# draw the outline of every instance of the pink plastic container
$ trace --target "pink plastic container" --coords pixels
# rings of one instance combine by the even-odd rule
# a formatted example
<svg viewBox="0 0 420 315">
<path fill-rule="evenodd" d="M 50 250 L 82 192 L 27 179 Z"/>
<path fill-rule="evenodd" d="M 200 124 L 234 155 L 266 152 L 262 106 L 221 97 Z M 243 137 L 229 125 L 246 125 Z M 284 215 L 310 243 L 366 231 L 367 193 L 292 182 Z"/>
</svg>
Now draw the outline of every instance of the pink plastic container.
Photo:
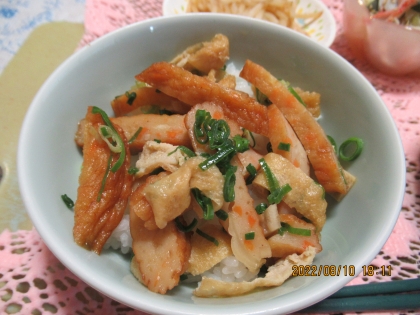
<svg viewBox="0 0 420 315">
<path fill-rule="evenodd" d="M 343 21 L 344 19 L 344 34 L 348 41 L 353 52 L 356 57 L 365 59 L 376 68 L 384 73 L 397 76 L 410 75 L 420 77 L 420 31 L 407 29 L 403 26 L 382 20 L 375 19 L 371 19 L 367 8 L 359 4 L 357 0 L 344 0 Z"/>
</svg>

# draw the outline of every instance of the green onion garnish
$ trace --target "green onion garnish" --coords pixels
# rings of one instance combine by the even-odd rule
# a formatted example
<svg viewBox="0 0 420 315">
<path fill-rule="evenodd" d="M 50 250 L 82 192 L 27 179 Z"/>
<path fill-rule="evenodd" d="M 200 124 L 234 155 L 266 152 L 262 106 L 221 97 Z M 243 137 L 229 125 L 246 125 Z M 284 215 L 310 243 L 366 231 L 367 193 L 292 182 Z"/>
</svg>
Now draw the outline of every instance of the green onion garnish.
<svg viewBox="0 0 420 315">
<path fill-rule="evenodd" d="M 226 221 L 228 218 L 228 213 L 226 211 L 222 210 L 219 210 L 215 212 L 216 216 L 223 221 Z"/>
<path fill-rule="evenodd" d="M 289 143 L 280 142 L 278 146 L 278 149 L 284 151 L 290 151 L 290 148 L 291 144 Z"/>
<path fill-rule="evenodd" d="M 262 203 L 258 204 L 255 208 L 256 212 L 259 214 L 263 214 L 268 207 L 268 205 L 264 203 Z"/>
<path fill-rule="evenodd" d="M 96 114 L 100 114 L 106 125 L 112 129 L 115 133 L 116 142 L 123 143 L 123 141 L 118 133 L 115 129 L 107 114 L 101 109 L 95 106 L 92 109 L 92 113 Z M 110 170 L 113 172 L 115 172 L 121 167 L 124 162 L 126 154 L 125 147 L 126 146 L 122 145 L 120 154 L 118 160 Z"/>
<path fill-rule="evenodd" d="M 143 127 L 140 126 L 134 134 L 128 141 L 128 144 L 130 144 L 135 141 L 135 140 L 141 132 L 143 128 Z"/>
<path fill-rule="evenodd" d="M 235 195 L 234 186 L 236 181 L 236 177 L 235 173 L 237 169 L 237 166 L 229 166 L 227 170 L 225 175 L 224 176 L 225 179 L 223 188 L 223 192 L 224 200 L 227 202 L 231 202 L 235 200 Z"/>
<path fill-rule="evenodd" d="M 276 177 L 274 175 L 266 162 L 262 157 L 259 161 L 259 162 L 265 174 L 268 184 L 270 192 L 270 194 L 267 198 L 271 205 L 272 204 L 276 204 L 280 203 L 285 194 L 289 192 L 292 189 L 289 184 L 285 184 L 281 188 L 278 182 Z"/>
<path fill-rule="evenodd" d="M 197 228 L 196 231 L 197 234 L 201 236 L 207 240 L 211 242 L 217 246 L 219 245 L 219 242 L 213 237 L 209 235 Z"/>
<path fill-rule="evenodd" d="M 211 121 L 210 119 L 209 129 L 207 133 L 207 134 L 209 141 L 209 148 L 213 150 L 218 148 L 222 146 L 227 140 L 230 134 L 230 128 L 226 121 L 224 120 L 218 120 L 212 119 Z"/>
<path fill-rule="evenodd" d="M 257 170 L 251 163 L 246 166 L 246 170 L 248 171 L 249 175 L 246 180 L 246 185 L 250 185 L 253 181 L 255 178 L 257 174 Z"/>
<path fill-rule="evenodd" d="M 337 154 L 337 147 L 335 139 L 332 136 L 328 135 L 327 136 L 327 137 L 331 144 L 334 150 L 335 154 Z"/>
<path fill-rule="evenodd" d="M 250 233 L 246 233 L 245 236 L 245 240 L 253 240 L 255 237 L 255 232 L 248 232 Z"/>
<path fill-rule="evenodd" d="M 230 154 L 235 152 L 235 147 L 230 143 L 232 142 L 227 141 L 226 143 L 221 146 L 217 152 L 209 157 L 204 161 L 199 164 L 199 166 L 202 170 L 206 170 L 212 166 L 220 162 L 225 158 L 229 156 L 230 156 Z"/>
<path fill-rule="evenodd" d="M 112 152 L 117 153 L 121 153 L 124 144 L 119 136 L 113 129 L 108 126 L 104 125 L 100 125 L 98 128 L 101 138 L 105 141 Z"/>
<path fill-rule="evenodd" d="M 134 175 L 140 170 L 136 167 L 132 167 L 128 169 L 128 174 L 133 175 Z"/>
<path fill-rule="evenodd" d="M 97 200 L 98 203 L 101 200 L 102 194 L 104 190 L 106 182 L 106 180 L 111 169 L 112 155 L 111 153 L 108 159 L 106 170 L 104 176 L 102 180 L 100 189 L 98 193 Z"/>
<path fill-rule="evenodd" d="M 161 143 L 161 140 L 159 139 L 155 139 L 153 140 L 157 143 Z"/>
<path fill-rule="evenodd" d="M 195 217 L 193 220 L 190 224 L 185 226 L 182 222 L 181 223 L 180 217 L 178 217 L 174 220 L 177 227 L 180 231 L 186 233 L 192 231 L 197 224 L 198 222 L 198 221 Z"/>
<path fill-rule="evenodd" d="M 289 223 L 281 222 L 281 226 L 278 232 L 281 236 L 282 234 L 283 236 L 284 232 L 288 232 L 292 234 L 303 236 L 311 236 L 311 230 L 307 229 L 293 227 L 288 224 Z"/>
<path fill-rule="evenodd" d="M 74 205 L 74 204 L 73 200 L 69 197 L 68 198 L 67 194 L 63 194 L 65 195 L 61 195 L 61 197 L 63 201 L 67 207 L 69 209 L 73 209 Z"/>
<path fill-rule="evenodd" d="M 127 91 L 125 94 L 126 95 L 128 99 L 127 100 L 127 104 L 131 106 L 133 103 L 136 97 L 137 96 L 135 92 L 131 92 L 131 93 Z"/>
<path fill-rule="evenodd" d="M 213 205 L 211 199 L 206 196 L 197 188 L 192 188 L 191 191 L 195 199 L 202 209 L 203 211 L 203 218 L 206 220 L 210 220 L 214 218 L 214 210 Z"/>
<path fill-rule="evenodd" d="M 189 157 L 193 157 L 197 155 L 194 152 L 188 148 L 184 146 L 178 146 L 176 149 L 169 153 L 168 152 L 168 156 L 172 155 L 174 153 L 178 150 L 182 151 L 183 153 Z"/>
<path fill-rule="evenodd" d="M 207 130 L 205 130 L 205 122 L 211 119 L 211 117 L 210 113 L 204 110 L 197 110 L 195 116 L 195 120 L 193 130 L 195 139 L 201 144 L 204 144 L 208 142 L 208 139 Z"/>
<path fill-rule="evenodd" d="M 291 186 L 288 184 L 286 184 L 282 186 L 273 191 L 267 198 L 270 204 L 276 204 L 280 203 L 283 198 L 286 194 L 292 190 Z"/>
<path fill-rule="evenodd" d="M 265 94 L 261 92 L 258 88 L 255 88 L 256 100 L 261 104 L 267 106 L 271 104 L 273 104 L 272 103 Z"/>
<path fill-rule="evenodd" d="M 248 150 L 249 148 L 249 140 L 241 137 L 242 136 L 236 135 L 233 138 L 233 143 L 235 147 L 236 152 L 242 153 Z"/>
<path fill-rule="evenodd" d="M 252 132 L 244 128 L 242 128 L 243 132 L 243 136 L 247 139 L 248 139 L 248 140 L 250 144 L 250 146 L 254 148 L 256 145 L 256 141 Z"/>
<path fill-rule="evenodd" d="M 307 106 L 298 94 L 291 85 L 288 85 L 288 89 L 289 91 L 300 103 L 306 107 L 307 107 Z"/>
<path fill-rule="evenodd" d="M 363 149 L 364 145 L 364 144 L 363 140 L 357 137 L 351 137 L 342 143 L 339 148 L 339 158 L 345 161 L 352 161 L 356 159 L 361 153 Z M 352 151 L 349 154 L 348 151 Z"/>
</svg>

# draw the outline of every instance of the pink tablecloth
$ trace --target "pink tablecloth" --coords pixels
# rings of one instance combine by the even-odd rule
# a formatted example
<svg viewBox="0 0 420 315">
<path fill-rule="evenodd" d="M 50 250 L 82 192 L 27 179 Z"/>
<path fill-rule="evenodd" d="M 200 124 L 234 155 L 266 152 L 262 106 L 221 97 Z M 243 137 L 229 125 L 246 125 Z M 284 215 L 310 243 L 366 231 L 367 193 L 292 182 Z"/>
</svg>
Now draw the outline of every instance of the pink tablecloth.
<svg viewBox="0 0 420 315">
<path fill-rule="evenodd" d="M 36 230 L 11 232 L 5 230 L 0 236 L 0 290 L 7 296 L 0 301 L 0 313 L 5 314 L 13 309 L 18 310 L 19 314 L 115 314 L 142 314 L 104 296 L 85 284 L 68 270 L 55 258 L 44 244 Z M 390 77 L 379 73 L 364 62 L 354 59 L 342 34 L 342 2 L 338 0 L 324 0 L 332 12 L 338 24 L 337 37 L 331 48 L 348 60 L 361 71 L 381 95 L 393 116 L 400 132 L 406 156 L 407 170 L 407 186 L 401 214 L 390 238 L 372 263 L 377 266 L 392 265 L 392 277 L 357 277 L 349 284 L 356 284 L 374 281 L 386 281 L 409 278 L 419 277 L 420 261 L 420 147 L 420 108 L 420 79 Z M 84 45 L 98 37 L 124 25 L 161 15 L 161 0 L 86 0 L 85 22 L 86 32 L 80 45 Z"/>
</svg>

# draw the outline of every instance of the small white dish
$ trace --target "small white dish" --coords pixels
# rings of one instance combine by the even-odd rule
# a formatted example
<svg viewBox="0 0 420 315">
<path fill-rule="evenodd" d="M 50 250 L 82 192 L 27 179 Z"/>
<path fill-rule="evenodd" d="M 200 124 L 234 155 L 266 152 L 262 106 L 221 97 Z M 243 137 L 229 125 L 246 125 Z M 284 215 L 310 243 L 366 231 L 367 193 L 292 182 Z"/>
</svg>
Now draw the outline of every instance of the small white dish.
<svg viewBox="0 0 420 315">
<path fill-rule="evenodd" d="M 328 47 L 333 43 L 336 35 L 336 22 L 334 17 L 326 5 L 320 0 L 298 0 L 297 11 L 299 13 L 309 13 L 322 11 L 323 15 L 313 23 L 303 29 L 309 34 L 310 38 L 322 45 Z M 162 8 L 164 16 L 168 16 L 182 14 L 186 14 L 186 11 L 188 0 L 164 0 Z M 303 26 L 307 21 L 300 19 L 296 20 L 299 25 Z"/>
</svg>

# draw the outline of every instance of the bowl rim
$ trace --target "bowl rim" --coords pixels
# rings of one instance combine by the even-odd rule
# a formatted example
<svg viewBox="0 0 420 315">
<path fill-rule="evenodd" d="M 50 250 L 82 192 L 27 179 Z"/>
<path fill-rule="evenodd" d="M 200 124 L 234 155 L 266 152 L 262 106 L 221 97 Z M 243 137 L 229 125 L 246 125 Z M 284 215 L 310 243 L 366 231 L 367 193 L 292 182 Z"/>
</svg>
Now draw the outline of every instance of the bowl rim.
<svg viewBox="0 0 420 315">
<path fill-rule="evenodd" d="M 25 180 L 25 175 L 27 171 L 27 166 L 25 162 L 27 151 L 25 144 L 30 134 L 30 121 L 37 109 L 41 96 L 51 83 L 63 74 L 61 73 L 89 49 L 93 47 L 98 50 L 103 45 L 117 37 L 119 33 L 134 28 L 149 28 L 158 23 L 171 23 L 178 20 L 197 19 L 195 15 L 179 15 L 167 17 L 160 17 L 142 21 L 128 25 L 107 34 L 95 40 L 89 45 L 76 52 L 65 61 L 49 76 L 35 96 L 24 118 L 18 145 L 18 177 L 20 189 L 25 206 L 35 227 L 50 250 L 65 266 L 83 281 L 102 293 L 122 303 L 137 309 L 141 309 L 147 312 L 167 314 L 197 314 L 196 310 L 189 308 L 181 310 L 164 308 L 160 305 L 143 304 L 139 306 L 138 301 L 121 293 L 105 290 L 102 280 L 90 277 L 84 273 L 80 266 L 74 266 L 67 261 L 64 249 L 47 237 L 48 232 L 43 229 L 44 224 L 40 218 L 36 216 L 36 211 L 32 210 L 31 188 Z M 261 311 L 251 308 L 237 314 L 279 314 L 279 311 L 286 312 L 296 311 L 320 301 L 338 290 L 355 277 L 340 277 L 329 287 L 313 291 L 311 296 L 307 297 L 304 305 L 300 299 L 274 307 L 271 302 L 270 309 Z M 359 258 L 360 266 L 370 263 L 381 249 L 391 233 L 397 221 L 405 190 L 405 159 L 401 139 L 399 140 L 399 148 L 393 148 L 400 151 L 400 160 L 401 176 L 398 184 L 399 188 L 395 204 L 399 206 L 398 211 L 393 211 L 394 216 L 383 229 L 383 233 L 379 235 L 375 245 L 371 247 L 370 255 Z M 335 52 L 309 39 L 305 35 L 299 34 L 281 26 L 279 32 L 293 33 L 298 41 L 306 41 L 307 45 L 324 50 L 325 54 L 342 61 L 344 66 L 361 80 L 366 83 L 382 105 L 395 133 L 400 136 L 390 113 L 386 106 L 375 90 L 364 76 L 341 56 Z M 246 17 L 229 15 L 218 15 L 202 13 L 199 19 L 218 19 L 235 21 L 245 21 L 269 27 L 279 27 L 271 23 Z M 203 310 L 201 314 L 212 314 Z M 317 289 L 316 283 L 311 289 Z M 301 288 L 302 292 L 305 292 L 305 288 Z M 356 276 L 361 271 L 357 270 Z M 229 307 L 225 308 L 230 311 Z"/>
</svg>

